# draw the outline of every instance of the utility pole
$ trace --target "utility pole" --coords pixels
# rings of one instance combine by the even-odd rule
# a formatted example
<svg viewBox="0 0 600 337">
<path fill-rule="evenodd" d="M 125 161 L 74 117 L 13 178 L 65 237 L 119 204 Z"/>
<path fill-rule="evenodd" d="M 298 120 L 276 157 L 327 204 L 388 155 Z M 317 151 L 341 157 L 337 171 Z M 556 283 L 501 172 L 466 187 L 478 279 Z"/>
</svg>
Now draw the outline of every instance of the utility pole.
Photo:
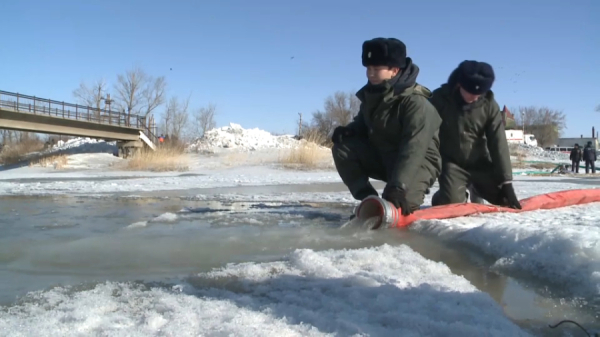
<svg viewBox="0 0 600 337">
<path fill-rule="evenodd" d="M 523 133 L 523 137 L 525 137 L 525 115 L 523 111 L 521 111 L 522 121 L 522 127 Z"/>
<path fill-rule="evenodd" d="M 107 93 L 106 98 L 103 98 L 105 102 L 105 103 L 108 107 L 108 108 L 109 113 L 111 109 L 111 105 L 114 100 L 113 101 L 110 97 L 110 94 L 108 94 Z"/>
<path fill-rule="evenodd" d="M 299 114 L 299 119 L 298 134 L 299 138 L 301 136 L 302 128 L 302 113 L 297 113 Z"/>
<path fill-rule="evenodd" d="M 109 116 L 108 114 L 109 124 L 111 124 L 111 105 L 114 100 L 113 101 L 110 97 L 110 94 L 107 94 L 106 97 L 102 97 L 101 99 L 105 101 L 105 106 L 108 106 L 108 110 Z"/>
</svg>

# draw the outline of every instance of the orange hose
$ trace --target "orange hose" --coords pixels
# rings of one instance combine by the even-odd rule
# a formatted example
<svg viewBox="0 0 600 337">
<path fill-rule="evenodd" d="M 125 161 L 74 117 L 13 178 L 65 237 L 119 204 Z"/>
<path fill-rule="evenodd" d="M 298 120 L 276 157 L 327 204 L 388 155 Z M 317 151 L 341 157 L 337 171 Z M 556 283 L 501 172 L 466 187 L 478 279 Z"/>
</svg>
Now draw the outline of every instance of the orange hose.
<svg viewBox="0 0 600 337">
<path fill-rule="evenodd" d="M 412 214 L 408 216 L 400 216 L 395 224 L 391 223 L 390 227 L 405 227 L 418 220 L 439 219 L 445 219 L 466 216 L 475 214 L 499 212 L 508 212 L 517 213 L 542 209 L 552 209 L 595 202 L 600 202 L 600 189 L 577 189 L 554 192 L 540 195 L 524 199 L 521 202 L 522 209 L 521 210 L 498 206 L 469 203 L 442 205 L 416 211 Z"/>
</svg>

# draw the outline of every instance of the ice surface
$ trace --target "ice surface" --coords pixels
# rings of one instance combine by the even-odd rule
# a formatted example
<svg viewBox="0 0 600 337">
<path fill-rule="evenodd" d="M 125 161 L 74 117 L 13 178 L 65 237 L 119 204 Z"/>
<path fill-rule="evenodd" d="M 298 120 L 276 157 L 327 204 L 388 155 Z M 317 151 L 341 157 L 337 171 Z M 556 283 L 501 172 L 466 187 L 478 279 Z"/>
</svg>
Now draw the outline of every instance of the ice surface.
<svg viewBox="0 0 600 337">
<path fill-rule="evenodd" d="M 501 308 L 488 294 L 479 291 L 462 277 L 452 274 L 447 266 L 427 260 L 406 246 L 384 246 L 352 250 L 332 250 L 318 252 L 306 249 L 296 250 L 285 260 L 275 262 L 234 264 L 189 278 L 175 286 L 153 287 L 122 283 L 102 283 L 92 287 L 75 289 L 57 288 L 30 294 L 18 304 L 0 312 L 0 330 L 3 335 L 22 336 L 108 335 L 117 336 L 321 336 L 528 336 L 505 316 Z"/>
</svg>

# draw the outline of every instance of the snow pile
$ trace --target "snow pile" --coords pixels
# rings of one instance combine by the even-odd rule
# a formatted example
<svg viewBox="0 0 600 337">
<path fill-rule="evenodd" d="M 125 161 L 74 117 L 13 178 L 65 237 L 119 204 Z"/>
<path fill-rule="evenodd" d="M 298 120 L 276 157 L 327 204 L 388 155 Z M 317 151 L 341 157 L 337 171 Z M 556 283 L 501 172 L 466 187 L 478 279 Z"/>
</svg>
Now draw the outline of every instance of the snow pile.
<svg viewBox="0 0 600 337">
<path fill-rule="evenodd" d="M 63 168 L 85 170 L 106 170 L 112 165 L 122 160 L 121 158 L 115 156 L 111 153 L 77 153 L 68 155 L 67 164 L 63 166 Z"/>
<path fill-rule="evenodd" d="M 103 140 L 99 140 L 85 137 L 87 138 L 75 138 L 65 141 L 60 140 L 50 149 L 46 152 L 54 153 L 52 152 L 59 152 L 72 154 L 77 153 L 87 153 L 110 152 L 116 152 L 116 142 L 106 142 Z"/>
<path fill-rule="evenodd" d="M 317 252 L 309 249 L 296 250 L 283 261 L 235 264 L 190 278 L 181 284 L 158 286 L 110 282 L 99 284 L 92 288 L 59 288 L 31 293 L 14 306 L 0 313 L 0 327 L 9 336 L 58 336 L 70 331 L 84 335 L 156 336 L 425 336 L 524 336 L 528 335 L 506 317 L 501 308 L 489 295 L 478 290 L 463 277 L 452 274 L 447 266 L 426 259 L 406 246 L 393 247 L 384 245 L 380 247 L 351 250 L 333 250 Z"/>
<path fill-rule="evenodd" d="M 584 205 L 548 210 L 539 210 L 519 214 L 505 213 L 498 213 L 444 220 L 434 220 L 418 221 L 411 226 L 410 230 L 437 236 L 448 241 L 470 245 L 495 258 L 493 268 L 500 272 L 510 275 L 521 275 L 525 274 L 579 296 L 588 297 L 598 296 L 600 292 L 600 202 Z"/>
<path fill-rule="evenodd" d="M 188 151 L 212 152 L 218 148 L 238 149 L 248 151 L 253 151 L 263 149 L 276 148 L 280 149 L 285 148 L 293 148 L 299 144 L 299 141 L 295 139 L 292 135 L 275 136 L 268 132 L 257 128 L 251 129 L 244 129 L 239 124 L 231 123 L 226 127 L 217 128 L 207 131 L 203 138 L 199 139 L 188 147 Z"/>
<path fill-rule="evenodd" d="M 518 144 L 518 151 L 522 152 L 531 159 L 556 161 L 560 162 L 565 161 L 570 162 L 569 154 L 555 151 L 551 152 L 552 151 L 545 151 L 543 148 L 529 145 L 522 144 Z"/>
</svg>

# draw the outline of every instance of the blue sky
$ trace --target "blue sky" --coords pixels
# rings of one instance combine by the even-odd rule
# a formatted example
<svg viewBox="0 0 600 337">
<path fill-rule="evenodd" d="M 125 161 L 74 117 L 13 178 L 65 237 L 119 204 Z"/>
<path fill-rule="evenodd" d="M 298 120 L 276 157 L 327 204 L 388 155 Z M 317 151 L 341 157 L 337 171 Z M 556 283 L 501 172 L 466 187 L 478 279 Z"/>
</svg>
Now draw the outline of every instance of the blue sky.
<svg viewBox="0 0 600 337">
<path fill-rule="evenodd" d="M 488 62 L 494 66 L 497 79 L 493 88 L 500 106 L 543 105 L 565 111 L 568 128 L 563 136 L 589 136 L 593 124 L 600 130 L 600 114 L 593 110 L 600 102 L 600 0 L 532 0 L 474 1 L 460 0 L 398 1 L 380 0 L 372 3 L 350 0 L 301 0 L 142 1 L 124 0 L 82 1 L 62 0 L 52 1 L 6 0 L 0 5 L 2 38 L 0 44 L 0 90 L 74 102 L 72 91 L 82 82 L 103 78 L 114 84 L 117 75 L 137 65 L 153 76 L 165 75 L 168 83 L 168 94 L 186 97 L 191 94 L 191 105 L 195 109 L 211 102 L 217 105 L 219 127 L 233 121 L 247 128 L 257 127 L 273 132 L 295 133 L 299 111 L 306 117 L 323 106 L 324 98 L 336 91 L 356 91 L 367 82 L 360 58 L 362 41 L 374 37 L 397 37 L 406 43 L 409 57 L 421 68 L 418 82 L 433 90 L 446 81 L 449 74 L 462 60 L 471 59 Z"/>
</svg>

